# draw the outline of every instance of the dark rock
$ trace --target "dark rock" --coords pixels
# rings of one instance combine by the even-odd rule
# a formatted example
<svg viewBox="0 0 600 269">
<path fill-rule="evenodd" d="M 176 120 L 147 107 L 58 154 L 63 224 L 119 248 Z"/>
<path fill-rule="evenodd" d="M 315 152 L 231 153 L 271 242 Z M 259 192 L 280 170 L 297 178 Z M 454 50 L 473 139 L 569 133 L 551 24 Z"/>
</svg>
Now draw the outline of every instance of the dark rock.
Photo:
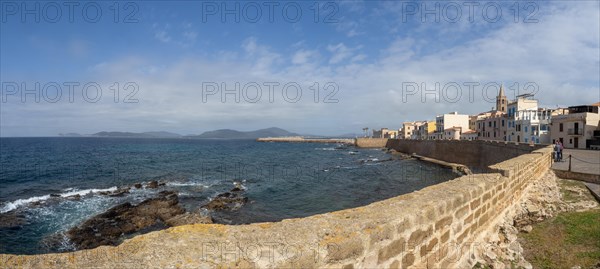
<svg viewBox="0 0 600 269">
<path fill-rule="evenodd" d="M 59 194 L 50 194 L 50 197 L 61 197 L 61 195 Z"/>
<path fill-rule="evenodd" d="M 146 188 L 153 189 L 158 188 L 158 186 L 159 186 L 157 181 L 153 181 L 149 182 L 146 186 Z"/>
<path fill-rule="evenodd" d="M 213 199 L 208 203 L 202 206 L 202 208 L 215 211 L 227 210 L 231 211 L 236 210 L 248 202 L 248 198 L 241 195 L 239 190 L 234 192 L 233 193 L 233 189 L 232 192 L 227 192 L 219 194 Z"/>
<path fill-rule="evenodd" d="M 166 186 L 166 183 L 164 182 L 162 182 L 157 185 L 159 186 Z"/>
<path fill-rule="evenodd" d="M 134 184 L 134 186 L 137 190 L 138 189 L 142 188 L 142 184 L 141 183 L 138 183 Z"/>
<path fill-rule="evenodd" d="M 381 160 L 377 159 L 372 159 L 360 160 L 361 165 L 362 164 L 369 163 L 379 163 L 386 162 L 394 160 L 390 158 L 389 159 L 385 159 Z"/>
<path fill-rule="evenodd" d="M 136 205 L 129 203 L 125 203 L 114 207 L 101 214 L 95 216 L 89 219 L 80 225 L 69 230 L 67 234 L 70 240 L 79 249 L 89 249 L 104 245 L 116 245 L 121 241 L 122 237 L 131 234 L 142 231 L 148 231 L 150 227 L 166 227 L 165 223 L 174 217 L 186 212 L 179 204 L 178 197 L 174 192 L 161 192 L 158 198 L 154 198 L 148 199 Z M 177 223 L 177 221 L 172 221 L 172 223 Z"/>
<path fill-rule="evenodd" d="M 20 227 L 28 223 L 25 216 L 13 210 L 2 214 L 0 214 L 0 228 L 7 228 L 12 229 Z"/>
<path fill-rule="evenodd" d="M 70 200 L 81 200 L 81 195 L 79 194 L 75 194 L 77 195 L 68 196 L 67 199 Z"/>
<path fill-rule="evenodd" d="M 128 193 L 129 193 L 130 188 L 126 188 L 122 189 L 119 189 L 115 191 L 110 194 L 109 195 L 109 196 L 114 197 L 119 197 L 123 196 Z"/>
</svg>

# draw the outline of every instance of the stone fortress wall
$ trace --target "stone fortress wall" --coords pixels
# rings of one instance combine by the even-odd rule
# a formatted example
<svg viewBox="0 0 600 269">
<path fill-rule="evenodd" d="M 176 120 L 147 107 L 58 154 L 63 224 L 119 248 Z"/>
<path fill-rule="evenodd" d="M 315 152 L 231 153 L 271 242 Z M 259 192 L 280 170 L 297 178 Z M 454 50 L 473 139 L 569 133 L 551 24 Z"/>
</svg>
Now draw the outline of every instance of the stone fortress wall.
<svg viewBox="0 0 600 269">
<path fill-rule="evenodd" d="M 356 147 L 367 148 L 382 148 L 386 147 L 387 144 L 390 139 L 384 138 L 356 138 L 355 143 Z"/>
<path fill-rule="evenodd" d="M 0 255 L 0 268 L 236 268 L 400 268 L 471 268 L 477 252 L 472 249 L 485 245 L 485 238 L 496 229 L 496 225 L 518 204 L 529 184 L 544 175 L 551 166 L 551 148 L 478 141 L 421 141 L 385 140 L 387 147 L 406 153 L 412 153 L 451 162 L 486 168 L 487 173 L 469 175 L 365 206 L 307 217 L 276 222 L 233 226 L 229 225 L 203 224 L 181 226 L 137 236 L 115 247 L 103 247 L 69 253 L 28 256 Z"/>
</svg>

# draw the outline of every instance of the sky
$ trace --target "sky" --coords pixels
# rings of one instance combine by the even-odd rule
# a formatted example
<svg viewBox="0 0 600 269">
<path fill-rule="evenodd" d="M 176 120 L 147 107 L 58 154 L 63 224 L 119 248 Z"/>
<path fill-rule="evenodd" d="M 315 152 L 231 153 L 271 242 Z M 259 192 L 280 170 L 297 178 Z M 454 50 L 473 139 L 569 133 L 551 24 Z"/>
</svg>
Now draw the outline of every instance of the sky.
<svg viewBox="0 0 600 269">
<path fill-rule="evenodd" d="M 297 1 L 275 2 L 249 1 L 185 1 L 105 2 L 1 1 L 0 6 L 0 136 L 55 136 L 61 133 L 91 134 L 102 131 L 169 131 L 185 135 L 226 128 L 245 131 L 277 126 L 296 133 L 326 135 L 361 133 L 363 128 L 400 128 L 403 121 L 432 120 L 437 115 L 454 111 L 466 114 L 475 114 L 492 109 L 499 85 L 503 85 L 509 100 L 522 93 L 534 93 L 541 106 L 552 108 L 600 102 L 600 5 L 598 1 L 478 2 L 424 1 Z"/>
</svg>

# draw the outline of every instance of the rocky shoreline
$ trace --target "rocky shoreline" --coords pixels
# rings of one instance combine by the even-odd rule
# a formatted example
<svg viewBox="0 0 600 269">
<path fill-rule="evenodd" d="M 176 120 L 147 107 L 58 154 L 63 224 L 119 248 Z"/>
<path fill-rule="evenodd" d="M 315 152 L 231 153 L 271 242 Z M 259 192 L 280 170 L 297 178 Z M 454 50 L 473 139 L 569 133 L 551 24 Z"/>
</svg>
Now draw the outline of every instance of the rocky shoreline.
<svg viewBox="0 0 600 269">
<path fill-rule="evenodd" d="M 115 206 L 106 211 L 87 220 L 78 226 L 72 228 L 66 232 L 67 239 L 78 249 L 90 249 L 105 245 L 117 245 L 126 239 L 136 235 L 182 225 L 195 224 L 209 224 L 214 223 L 213 218 L 200 210 L 196 212 L 187 212 L 179 203 L 179 198 L 177 192 L 164 190 L 158 193 L 158 197 L 147 199 L 137 205 L 133 205 L 129 202 Z M 235 181 L 234 188 L 227 192 L 221 193 L 200 207 L 209 211 L 238 210 L 248 202 L 248 198 L 243 196 L 244 187 Z M 151 181 L 144 187 L 153 189 L 165 186 L 165 183 L 160 183 L 156 181 Z M 128 193 L 129 187 L 109 193 L 101 193 L 105 195 L 124 195 Z M 142 188 L 141 184 L 134 184 L 134 188 Z"/>
<path fill-rule="evenodd" d="M 166 188 L 161 190 L 167 183 L 155 181 L 145 183 L 137 183 L 131 186 L 96 192 L 97 195 L 113 197 L 122 197 L 128 195 L 132 189 L 157 189 L 158 193 L 154 197 L 146 199 L 136 204 L 127 202 L 114 206 L 107 210 L 88 219 L 64 232 L 53 234 L 45 238 L 43 243 L 47 249 L 55 251 L 62 246 L 68 245 L 67 250 L 74 250 L 91 249 L 101 246 L 115 246 L 127 239 L 137 235 L 178 226 L 192 224 L 207 224 L 216 223 L 210 213 L 217 211 L 231 211 L 238 210 L 249 201 L 244 195 L 245 187 L 234 181 L 234 187 L 229 191 L 218 194 L 194 212 L 188 212 L 179 202 L 178 192 Z M 0 214 L 0 228 L 16 229 L 28 223 L 25 215 L 19 209 Z M 78 201 L 82 199 L 82 195 L 62 196 L 58 194 L 50 194 L 48 201 L 32 203 L 32 206 L 42 206 L 65 199 Z"/>
</svg>

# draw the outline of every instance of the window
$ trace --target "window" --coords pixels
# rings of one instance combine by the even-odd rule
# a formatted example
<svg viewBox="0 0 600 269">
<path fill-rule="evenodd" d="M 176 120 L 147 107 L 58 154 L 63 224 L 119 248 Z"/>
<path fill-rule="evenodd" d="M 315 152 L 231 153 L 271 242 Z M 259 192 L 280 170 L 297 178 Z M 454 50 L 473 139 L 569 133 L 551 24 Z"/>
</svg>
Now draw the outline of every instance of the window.
<svg viewBox="0 0 600 269">
<path fill-rule="evenodd" d="M 488 127 L 491 127 L 492 126 L 492 122 L 488 122 Z"/>
<path fill-rule="evenodd" d="M 563 132 L 563 123 L 560 123 L 559 126 L 559 131 L 562 132 Z"/>
<path fill-rule="evenodd" d="M 503 119 L 501 122 L 501 126 L 504 127 L 505 125 L 505 123 Z"/>
<path fill-rule="evenodd" d="M 496 121 L 493 122 L 493 126 L 495 129 L 496 125 Z"/>
<path fill-rule="evenodd" d="M 525 141 L 523 142 L 527 143 L 528 142 L 528 138 L 525 138 Z"/>
</svg>

